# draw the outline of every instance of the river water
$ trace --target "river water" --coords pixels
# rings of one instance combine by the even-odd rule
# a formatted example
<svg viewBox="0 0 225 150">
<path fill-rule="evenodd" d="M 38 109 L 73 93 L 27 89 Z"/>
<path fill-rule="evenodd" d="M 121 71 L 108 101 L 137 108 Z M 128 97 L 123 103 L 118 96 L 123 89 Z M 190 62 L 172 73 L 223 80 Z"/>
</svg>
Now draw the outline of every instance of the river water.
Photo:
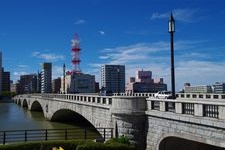
<svg viewBox="0 0 225 150">
<path fill-rule="evenodd" d="M 38 112 L 30 111 L 14 103 L 0 103 L 0 131 L 11 130 L 19 130 L 38 129 L 55 129 L 78 128 L 83 128 L 77 125 L 76 126 L 76 122 L 68 124 L 69 123 L 53 122 L 49 121 L 45 119 L 43 114 L 42 112 Z"/>
</svg>

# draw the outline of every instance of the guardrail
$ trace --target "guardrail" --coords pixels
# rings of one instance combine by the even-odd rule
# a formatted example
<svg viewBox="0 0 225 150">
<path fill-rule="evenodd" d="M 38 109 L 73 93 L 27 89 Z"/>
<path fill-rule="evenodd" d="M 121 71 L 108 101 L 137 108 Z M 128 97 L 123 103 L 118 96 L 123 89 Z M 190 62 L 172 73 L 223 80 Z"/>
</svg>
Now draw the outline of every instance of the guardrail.
<svg viewBox="0 0 225 150">
<path fill-rule="evenodd" d="M 92 132 L 97 130 L 95 129 L 84 129 L 82 130 L 78 128 L 70 128 L 68 129 L 46 129 L 26 130 L 14 130 L 4 131 L 0 131 L 0 144 L 4 144 L 3 145 L 10 143 L 18 142 L 37 141 L 59 140 L 79 139 L 101 139 L 105 141 L 105 140 L 113 137 L 113 128 L 97 128 L 98 132 L 102 135 L 96 135 L 96 132 Z"/>
</svg>

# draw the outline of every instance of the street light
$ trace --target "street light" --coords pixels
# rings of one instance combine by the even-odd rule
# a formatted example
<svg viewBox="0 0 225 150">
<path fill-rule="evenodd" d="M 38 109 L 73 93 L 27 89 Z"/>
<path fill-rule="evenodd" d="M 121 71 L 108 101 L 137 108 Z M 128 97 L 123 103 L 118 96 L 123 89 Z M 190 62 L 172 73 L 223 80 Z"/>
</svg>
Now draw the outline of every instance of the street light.
<svg viewBox="0 0 225 150">
<path fill-rule="evenodd" d="M 65 94 L 65 64 L 64 62 L 63 69 L 63 94 Z"/>
<path fill-rule="evenodd" d="M 171 39 L 171 83 L 172 95 L 172 99 L 175 99 L 176 98 L 175 91 L 175 80 L 174 65 L 174 39 L 175 25 L 175 21 L 173 17 L 172 12 L 171 15 L 169 19 L 169 24 L 168 28 L 169 26 L 168 32 L 170 33 Z"/>
<path fill-rule="evenodd" d="M 119 65 L 117 69 L 118 81 L 118 92 L 117 90 L 119 96 L 120 94 L 120 72 Z"/>
</svg>

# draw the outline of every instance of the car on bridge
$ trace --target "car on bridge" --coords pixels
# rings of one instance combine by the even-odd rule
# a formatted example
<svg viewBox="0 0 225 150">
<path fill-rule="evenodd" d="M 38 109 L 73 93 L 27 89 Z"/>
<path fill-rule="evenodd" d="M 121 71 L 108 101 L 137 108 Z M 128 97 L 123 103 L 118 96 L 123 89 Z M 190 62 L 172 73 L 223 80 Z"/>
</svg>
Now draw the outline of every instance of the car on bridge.
<svg viewBox="0 0 225 150">
<path fill-rule="evenodd" d="M 172 92 L 170 91 L 159 91 L 153 95 L 155 96 L 153 97 L 163 99 L 168 99 L 172 98 Z"/>
<path fill-rule="evenodd" d="M 112 91 L 102 90 L 99 92 L 99 96 L 113 96 L 113 92 Z"/>
</svg>

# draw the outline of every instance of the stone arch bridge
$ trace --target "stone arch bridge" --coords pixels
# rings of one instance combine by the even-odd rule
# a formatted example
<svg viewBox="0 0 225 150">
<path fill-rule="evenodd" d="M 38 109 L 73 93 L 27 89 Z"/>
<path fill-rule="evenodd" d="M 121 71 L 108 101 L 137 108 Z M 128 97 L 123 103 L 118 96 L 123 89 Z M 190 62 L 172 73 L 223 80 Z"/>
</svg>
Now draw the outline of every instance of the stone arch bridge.
<svg viewBox="0 0 225 150">
<path fill-rule="evenodd" d="M 152 93 L 138 93 L 130 95 L 123 94 L 111 96 L 100 96 L 88 94 L 33 94 L 19 95 L 14 97 L 14 101 L 24 107 L 28 107 L 29 110 L 42 110 L 45 117 L 49 120 L 53 120 L 58 117 L 61 117 L 69 111 L 75 112 L 87 120 L 96 128 L 113 128 L 114 136 L 125 135 L 135 144 L 138 150 L 142 150 L 146 149 L 151 150 L 158 150 L 198 149 L 213 149 L 217 150 L 225 148 L 225 95 L 221 94 L 179 94 L 177 100 L 165 99 L 156 99 Z"/>
</svg>

